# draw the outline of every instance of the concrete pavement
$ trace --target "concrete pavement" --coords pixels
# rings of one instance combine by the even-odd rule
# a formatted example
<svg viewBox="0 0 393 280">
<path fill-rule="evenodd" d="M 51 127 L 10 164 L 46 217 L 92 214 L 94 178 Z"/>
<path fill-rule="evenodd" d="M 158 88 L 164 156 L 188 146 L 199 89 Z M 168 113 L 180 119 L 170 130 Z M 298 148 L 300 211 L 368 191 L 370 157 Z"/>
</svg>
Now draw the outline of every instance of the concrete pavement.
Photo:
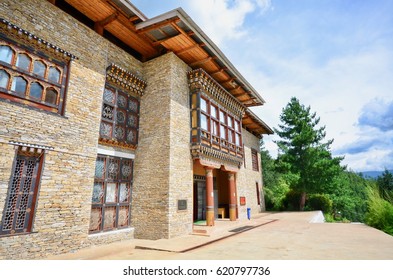
<svg viewBox="0 0 393 280">
<path fill-rule="evenodd" d="M 276 259 L 307 260 L 318 259 L 322 260 L 335 259 L 351 259 L 355 260 L 362 259 L 382 259 L 393 260 L 393 237 L 363 224 L 321 223 L 321 212 L 297 212 L 263 213 L 253 216 L 251 220 L 231 222 L 227 220 L 217 220 L 215 227 L 194 226 L 195 234 L 183 236 L 171 239 L 149 240 L 137 239 L 84 249 L 74 253 L 53 256 L 47 259 L 84 259 L 95 260 L 102 259 L 109 260 L 113 259 L 122 260 L 133 259 L 144 260 L 167 259 L 207 259 L 211 260 L 228 259 Z"/>
</svg>

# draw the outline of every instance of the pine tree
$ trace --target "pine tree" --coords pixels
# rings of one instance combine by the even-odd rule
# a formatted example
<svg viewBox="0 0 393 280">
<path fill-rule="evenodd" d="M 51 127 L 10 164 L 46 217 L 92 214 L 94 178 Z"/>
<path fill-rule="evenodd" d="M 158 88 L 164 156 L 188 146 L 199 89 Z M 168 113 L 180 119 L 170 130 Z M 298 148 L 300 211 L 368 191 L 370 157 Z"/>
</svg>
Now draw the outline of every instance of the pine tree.
<svg viewBox="0 0 393 280">
<path fill-rule="evenodd" d="M 290 187 L 301 194 L 299 204 L 300 210 L 303 210 L 307 194 L 320 193 L 327 192 L 332 186 L 332 179 L 339 174 L 342 169 L 340 165 L 342 158 L 338 157 L 333 157 L 330 151 L 330 146 L 334 140 L 324 141 L 326 134 L 324 126 L 318 127 L 320 119 L 315 112 L 311 114 L 311 108 L 301 104 L 297 98 L 293 97 L 283 110 L 279 120 L 283 123 L 275 131 L 281 139 L 275 142 L 279 147 L 278 162 L 281 171 L 291 174 L 293 179 L 290 183 Z"/>
</svg>

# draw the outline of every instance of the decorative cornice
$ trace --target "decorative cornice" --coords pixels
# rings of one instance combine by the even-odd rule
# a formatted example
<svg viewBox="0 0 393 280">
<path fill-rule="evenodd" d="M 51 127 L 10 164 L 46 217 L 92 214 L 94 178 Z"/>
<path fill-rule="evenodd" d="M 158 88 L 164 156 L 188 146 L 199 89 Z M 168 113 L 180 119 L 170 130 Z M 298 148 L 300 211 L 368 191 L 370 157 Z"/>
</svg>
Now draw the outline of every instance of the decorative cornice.
<svg viewBox="0 0 393 280">
<path fill-rule="evenodd" d="M 227 91 L 216 81 L 207 73 L 202 69 L 196 69 L 188 72 L 189 86 L 191 91 L 198 89 L 203 89 L 204 92 L 214 98 L 218 102 L 224 105 L 228 109 L 232 111 L 235 115 L 241 117 L 246 110 L 245 106 L 241 103 Z"/>
<path fill-rule="evenodd" d="M 193 159 L 201 159 L 211 161 L 211 162 L 220 166 L 223 165 L 228 165 L 228 164 L 235 167 L 240 168 L 241 165 L 243 161 L 243 159 L 235 156 L 218 151 L 212 148 L 201 145 L 195 144 L 197 145 L 192 145 L 191 150 L 191 152 Z"/>
<path fill-rule="evenodd" d="M 108 139 L 100 137 L 98 141 L 98 143 L 103 145 L 106 146 L 117 147 L 122 148 L 128 150 L 135 150 L 137 147 L 137 145 L 130 144 L 122 142 L 120 142 L 114 139 Z"/>
<path fill-rule="evenodd" d="M 26 147 L 38 149 L 50 150 L 54 150 L 54 148 L 50 146 L 34 144 L 24 143 L 25 142 L 11 141 L 10 139 L 9 144 L 21 147 Z"/>
<path fill-rule="evenodd" d="M 2 18 L 0 18 L 0 29 L 1 33 L 5 34 L 5 36 L 18 42 L 24 45 L 29 46 L 33 45 L 39 49 L 44 53 L 49 53 L 62 60 L 66 58 L 70 60 L 79 59 L 72 54 L 45 40 L 33 34 Z"/>
<path fill-rule="evenodd" d="M 111 64 L 107 69 L 106 74 L 107 72 L 107 80 L 108 80 L 128 90 L 130 90 L 134 92 L 140 96 L 142 96 L 147 85 L 147 83 L 141 79 L 139 78 L 134 74 L 126 70 L 115 64 Z"/>
</svg>

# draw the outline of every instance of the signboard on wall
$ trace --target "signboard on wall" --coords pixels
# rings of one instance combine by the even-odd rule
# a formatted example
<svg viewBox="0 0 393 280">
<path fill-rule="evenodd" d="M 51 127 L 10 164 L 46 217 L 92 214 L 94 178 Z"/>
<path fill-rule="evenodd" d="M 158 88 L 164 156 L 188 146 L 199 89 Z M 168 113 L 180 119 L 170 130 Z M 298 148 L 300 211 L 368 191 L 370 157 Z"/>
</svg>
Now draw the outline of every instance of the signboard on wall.
<svg viewBox="0 0 393 280">
<path fill-rule="evenodd" d="M 178 210 L 187 210 L 187 200 L 178 200 Z"/>
</svg>

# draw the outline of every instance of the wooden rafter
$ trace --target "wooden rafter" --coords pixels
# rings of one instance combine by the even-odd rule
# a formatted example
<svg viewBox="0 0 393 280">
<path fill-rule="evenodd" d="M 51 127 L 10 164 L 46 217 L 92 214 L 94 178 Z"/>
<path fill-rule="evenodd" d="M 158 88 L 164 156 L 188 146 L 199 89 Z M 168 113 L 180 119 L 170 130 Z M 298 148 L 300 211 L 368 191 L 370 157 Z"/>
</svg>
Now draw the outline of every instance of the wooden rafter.
<svg viewBox="0 0 393 280">
<path fill-rule="evenodd" d="M 192 68 L 198 66 L 202 65 L 215 59 L 213 58 L 215 57 L 207 57 L 207 58 L 200 60 L 194 62 L 189 64 Z"/>
<path fill-rule="evenodd" d="M 157 46 L 171 39 L 173 39 L 177 37 L 181 37 L 182 36 L 181 34 L 177 34 L 177 35 L 165 38 L 166 39 L 159 40 L 152 43 L 153 46 Z"/>
<path fill-rule="evenodd" d="M 242 93 L 240 94 L 235 94 L 233 95 L 237 98 L 239 98 L 244 97 L 249 95 L 246 93 Z"/>
<path fill-rule="evenodd" d="M 233 92 L 238 90 L 242 88 L 239 84 L 238 86 L 237 86 L 233 89 L 228 92 L 232 93 L 233 93 Z"/>
<path fill-rule="evenodd" d="M 131 22 L 133 22 L 140 19 L 138 16 L 133 16 L 127 19 Z"/>
<path fill-rule="evenodd" d="M 204 46 L 206 44 L 201 43 L 203 44 L 196 44 L 187 48 L 184 49 L 175 53 L 177 55 L 181 55 L 190 51 L 194 50 L 195 48 L 199 48 Z"/>
<path fill-rule="evenodd" d="M 226 66 L 225 68 L 222 68 L 219 70 L 208 74 L 211 76 L 214 76 L 215 75 L 224 73 L 227 69 Z"/>
<path fill-rule="evenodd" d="M 103 35 L 104 27 L 109 24 L 115 20 L 116 20 L 120 13 L 116 12 L 114 13 L 102 20 L 95 22 L 94 26 L 94 30 L 101 35 Z"/>
</svg>

